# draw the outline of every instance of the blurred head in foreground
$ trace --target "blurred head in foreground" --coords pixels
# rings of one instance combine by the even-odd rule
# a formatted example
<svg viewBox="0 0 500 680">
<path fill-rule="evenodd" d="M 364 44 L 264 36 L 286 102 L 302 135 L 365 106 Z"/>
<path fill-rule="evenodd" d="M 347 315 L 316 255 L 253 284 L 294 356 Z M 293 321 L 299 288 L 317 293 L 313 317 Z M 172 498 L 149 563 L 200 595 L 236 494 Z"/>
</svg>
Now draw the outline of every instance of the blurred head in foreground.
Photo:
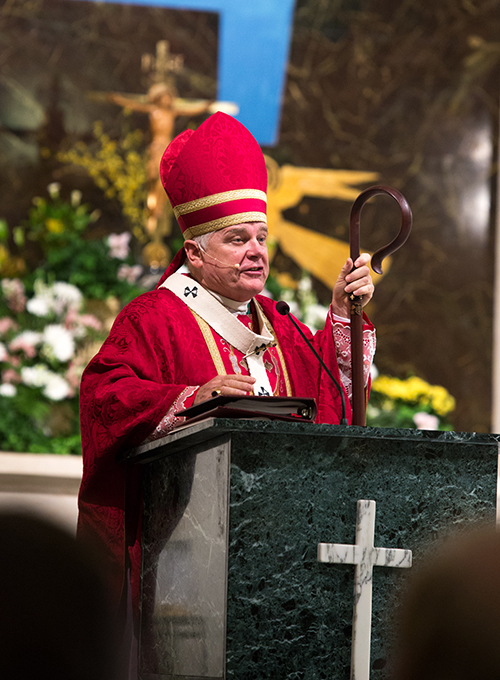
<svg viewBox="0 0 500 680">
<path fill-rule="evenodd" d="M 500 676 L 500 534 L 493 528 L 480 527 L 461 535 L 448 538 L 433 554 L 429 554 L 421 567 L 410 578 L 407 590 L 401 604 L 397 629 L 399 638 L 395 658 L 395 680 L 498 680 Z"/>
<path fill-rule="evenodd" d="M 90 555 L 71 535 L 41 519 L 19 513 L 0 513 L 0 543 L 2 551 L 0 562 L 0 677 L 12 680 L 35 678 L 39 680 L 112 680 L 116 679 L 113 635 L 107 605 L 107 597 L 98 566 Z"/>
</svg>

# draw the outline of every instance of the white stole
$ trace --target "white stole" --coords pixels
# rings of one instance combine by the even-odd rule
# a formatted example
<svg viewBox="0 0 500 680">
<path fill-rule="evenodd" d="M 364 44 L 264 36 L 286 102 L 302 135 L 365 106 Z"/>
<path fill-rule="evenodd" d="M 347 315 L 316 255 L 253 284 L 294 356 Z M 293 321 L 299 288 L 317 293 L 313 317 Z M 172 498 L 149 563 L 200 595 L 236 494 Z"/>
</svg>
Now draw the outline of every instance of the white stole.
<svg viewBox="0 0 500 680">
<path fill-rule="evenodd" d="M 262 314 L 258 306 L 256 306 L 259 324 L 262 329 L 262 335 L 256 334 L 242 323 L 202 286 L 196 281 L 181 274 L 174 273 L 163 282 L 160 287 L 168 289 L 186 304 L 189 308 L 195 312 L 220 336 L 245 355 L 250 375 L 255 378 L 254 393 L 259 396 L 272 396 L 272 391 L 263 359 L 265 349 L 275 345 L 274 338 L 264 323 Z"/>
</svg>

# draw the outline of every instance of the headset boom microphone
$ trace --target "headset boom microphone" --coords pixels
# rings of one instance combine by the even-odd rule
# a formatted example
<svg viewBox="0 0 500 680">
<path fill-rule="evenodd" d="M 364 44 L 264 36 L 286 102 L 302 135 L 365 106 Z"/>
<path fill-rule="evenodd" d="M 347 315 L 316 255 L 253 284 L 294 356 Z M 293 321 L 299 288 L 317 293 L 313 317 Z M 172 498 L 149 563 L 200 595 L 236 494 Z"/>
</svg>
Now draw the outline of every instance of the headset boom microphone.
<svg viewBox="0 0 500 680">
<path fill-rule="evenodd" d="M 198 246 L 201 252 L 202 252 L 207 255 L 207 256 L 220 263 L 225 267 L 234 269 L 238 270 L 241 266 L 237 263 L 238 264 L 231 264 L 225 263 L 214 256 L 208 253 L 205 249 L 201 248 L 201 246 Z"/>
</svg>

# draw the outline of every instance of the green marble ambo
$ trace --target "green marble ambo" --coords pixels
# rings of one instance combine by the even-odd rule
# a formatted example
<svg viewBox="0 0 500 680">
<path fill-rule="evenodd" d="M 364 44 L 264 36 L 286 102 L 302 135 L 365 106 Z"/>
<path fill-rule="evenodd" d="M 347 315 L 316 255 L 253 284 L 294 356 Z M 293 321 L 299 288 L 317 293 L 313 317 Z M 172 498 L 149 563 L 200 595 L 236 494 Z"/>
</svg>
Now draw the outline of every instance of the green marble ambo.
<svg viewBox="0 0 500 680">
<path fill-rule="evenodd" d="M 354 543 L 357 500 L 376 500 L 375 546 L 411 549 L 416 565 L 431 542 L 454 526 L 485 518 L 494 521 L 498 448 L 497 437 L 486 435 L 346 427 L 269 421 L 211 420 L 180 432 L 162 442 L 140 448 L 136 460 L 148 460 L 145 488 L 144 546 L 144 580 L 141 643 L 141 678 L 227 677 L 242 680 L 294 678 L 309 680 L 349 678 L 354 566 L 318 564 L 316 554 L 318 542 Z M 374 567 L 371 678 L 386 678 L 390 652 L 392 600 L 405 574 L 402 570 Z M 176 539 L 177 528 L 190 527 Z M 178 663 L 168 659 L 177 654 Z"/>
</svg>

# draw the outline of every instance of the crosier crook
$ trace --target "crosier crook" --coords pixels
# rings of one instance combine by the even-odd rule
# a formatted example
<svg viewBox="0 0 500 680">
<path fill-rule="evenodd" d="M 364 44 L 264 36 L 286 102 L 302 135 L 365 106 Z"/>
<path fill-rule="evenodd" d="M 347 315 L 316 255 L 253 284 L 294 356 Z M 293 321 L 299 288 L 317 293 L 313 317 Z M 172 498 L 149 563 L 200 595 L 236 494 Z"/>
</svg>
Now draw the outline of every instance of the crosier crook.
<svg viewBox="0 0 500 680">
<path fill-rule="evenodd" d="M 407 240 L 411 232 L 412 220 L 412 213 L 407 201 L 399 191 L 387 186 L 377 185 L 364 190 L 357 198 L 352 206 L 350 218 L 350 256 L 354 264 L 360 254 L 360 216 L 363 205 L 372 197 L 381 194 L 386 194 L 395 199 L 401 209 L 402 219 L 400 230 L 397 236 L 387 245 L 376 251 L 371 259 L 371 267 L 378 275 L 383 273 L 381 264 L 384 258 L 398 250 Z M 351 349 L 353 425 L 365 426 L 366 422 L 366 402 L 363 369 L 363 333 L 362 296 L 356 296 L 351 293 L 349 297 L 351 304 L 350 308 L 351 326 Z"/>
</svg>

